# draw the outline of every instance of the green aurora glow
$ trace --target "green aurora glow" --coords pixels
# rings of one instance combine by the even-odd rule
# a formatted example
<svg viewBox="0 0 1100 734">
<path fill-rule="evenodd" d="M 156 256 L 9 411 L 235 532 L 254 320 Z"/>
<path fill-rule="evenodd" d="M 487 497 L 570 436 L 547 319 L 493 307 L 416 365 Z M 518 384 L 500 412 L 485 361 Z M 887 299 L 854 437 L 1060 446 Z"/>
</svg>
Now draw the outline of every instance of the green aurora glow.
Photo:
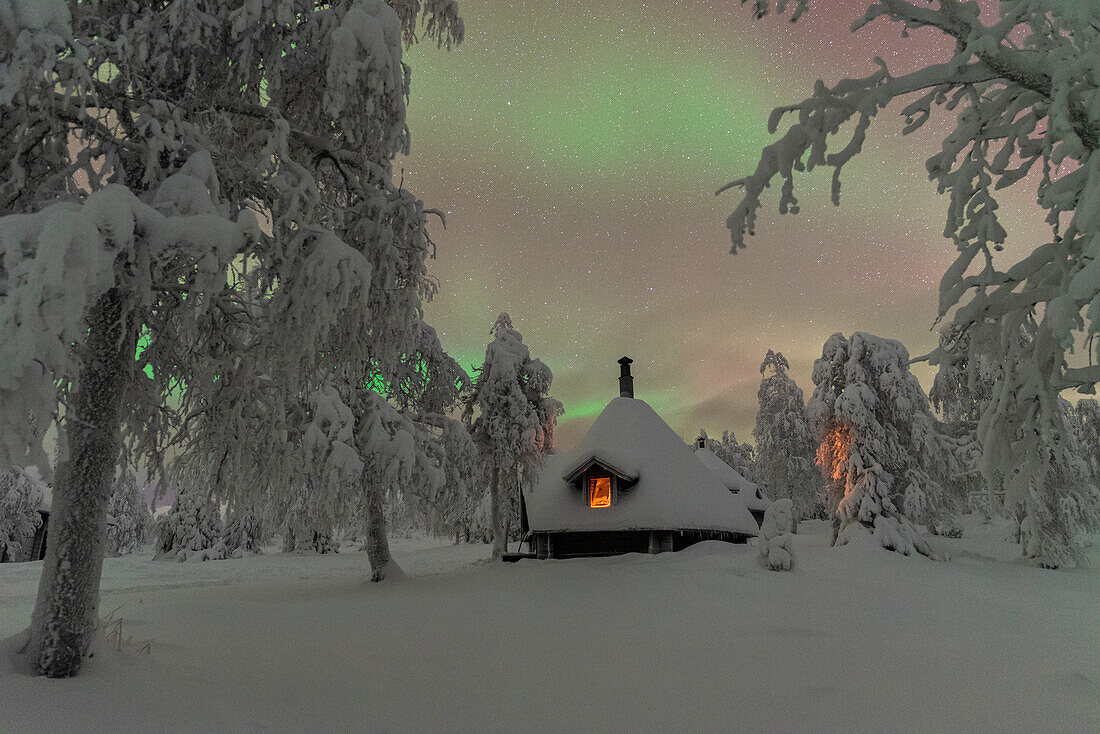
<svg viewBox="0 0 1100 734">
<path fill-rule="evenodd" d="M 808 96 L 815 78 L 869 73 L 875 53 L 902 69 L 943 50 L 935 38 L 915 36 L 906 42 L 881 22 L 850 39 L 844 30 L 860 11 L 858 0 L 830 2 L 828 15 L 809 15 L 795 26 L 776 18 L 757 23 L 738 2 L 718 6 L 698 0 L 635 3 L 462 0 L 467 40 L 451 53 L 420 45 L 407 55 L 413 71 L 409 116 L 413 155 L 398 161 L 407 186 L 431 206 L 448 211 L 448 230 L 433 229 L 440 255 L 429 267 L 442 289 L 426 313 L 449 351 L 467 368 L 480 364 L 495 315 L 508 310 L 531 351 L 555 371 L 554 394 L 568 410 L 558 434 L 567 447 L 617 391 L 615 359 L 626 353 L 635 358 L 636 389 L 686 438 L 703 426 L 714 435 L 729 427 L 747 441 L 755 412 L 759 362 L 768 348 L 784 350 L 804 391 L 811 391 L 810 366 L 831 332 L 864 330 L 902 340 L 916 356 L 932 346 L 938 279 L 954 254 L 941 235 L 945 204 L 926 179 L 923 162 L 935 149 L 942 124 L 902 138 L 896 111 L 883 112 L 862 157 L 845 172 L 842 208 L 829 205 L 827 172 L 802 182 L 802 215 L 776 219 L 774 198 L 767 202 L 749 250 L 730 258 L 724 219 L 738 199 L 733 192 L 715 199 L 714 189 L 752 169 L 761 148 L 772 140 L 765 129 L 771 108 Z M 1003 201 L 1012 233 L 1030 242 L 1045 233 L 1027 192 Z"/>
</svg>

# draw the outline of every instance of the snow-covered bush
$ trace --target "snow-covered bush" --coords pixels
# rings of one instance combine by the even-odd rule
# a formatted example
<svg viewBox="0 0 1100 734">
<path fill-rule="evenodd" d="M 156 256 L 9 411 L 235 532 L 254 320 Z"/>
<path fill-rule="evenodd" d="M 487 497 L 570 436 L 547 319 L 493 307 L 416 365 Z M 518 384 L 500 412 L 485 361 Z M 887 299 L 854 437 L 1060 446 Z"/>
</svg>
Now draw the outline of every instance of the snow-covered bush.
<svg viewBox="0 0 1100 734">
<path fill-rule="evenodd" d="M 913 522 L 929 525 L 946 520 L 955 509 L 955 501 L 943 487 L 955 459 L 945 438 L 940 433 L 920 384 L 909 370 L 909 354 L 899 342 L 857 332 L 849 339 L 838 333 L 828 339 L 813 369 L 814 392 L 806 411 L 820 443 L 816 459 L 825 476 L 827 505 L 836 533 L 834 541 L 847 542 L 847 533 L 861 526 L 870 528 L 884 546 L 908 555 L 914 551 L 930 557 L 936 555 L 913 527 Z"/>
<path fill-rule="evenodd" d="M 791 570 L 794 562 L 792 526 L 795 520 L 793 502 L 790 498 L 782 498 L 773 502 L 765 512 L 759 535 L 760 553 L 762 560 L 769 569 L 775 571 Z"/>
<path fill-rule="evenodd" d="M 44 493 L 39 481 L 27 471 L 17 468 L 0 473 L 0 561 L 10 561 L 21 560 L 26 552 L 26 546 L 33 538 L 42 521 L 39 511 L 43 501 Z"/>
<path fill-rule="evenodd" d="M 218 547 L 223 525 L 218 504 L 210 490 L 198 486 L 190 485 L 180 489 L 170 510 L 158 519 L 155 526 L 156 542 L 154 558 L 164 560 L 191 561 L 215 560 L 225 558 L 224 553 Z"/>
<path fill-rule="evenodd" d="M 862 151 L 871 122 L 881 110 L 902 98 L 903 133 L 915 132 L 941 111 L 955 119 L 943 127 L 941 149 L 926 162 L 928 174 L 940 192 L 948 192 L 945 233 L 959 253 L 940 282 L 939 319 L 951 314 L 956 327 L 963 332 L 992 325 L 994 350 L 1000 370 L 978 428 L 983 475 L 1003 488 L 1007 512 L 1022 515 L 1031 535 L 1024 552 L 1045 567 L 1073 566 L 1086 562 L 1081 542 L 1100 527 L 1100 498 L 1093 483 L 1081 484 L 1066 474 L 1066 425 L 1057 399 L 1062 390 L 1073 388 L 1091 395 L 1100 374 L 1100 257 L 1100 106 L 1093 102 L 1100 94 L 1100 4 L 1093 2 L 1037 2 L 1033 0 L 1001 0 L 992 14 L 980 13 L 977 2 L 922 3 L 906 0 L 876 0 L 853 26 L 853 32 L 882 17 L 900 24 L 907 36 L 942 35 L 953 47 L 953 56 L 895 76 L 881 58 L 867 77 L 842 79 L 830 86 L 819 80 L 810 99 L 774 109 L 768 124 L 773 133 L 787 115 L 793 122 L 780 139 L 764 149 L 754 172 L 721 188 L 742 187 L 745 195 L 727 220 L 735 253 L 754 232 L 763 192 L 779 189 L 779 213 L 799 213 L 795 176 L 826 166 L 833 169 L 832 200 L 839 206 L 842 169 Z M 1050 234 L 1030 246 L 1003 248 L 1008 234 L 1000 220 L 997 192 L 1004 188 L 1037 185 L 1037 203 L 1046 211 Z M 777 0 L 775 7 L 796 19 L 814 2 Z M 1085 343 L 1092 355 L 1079 366 L 1070 365 L 1068 354 Z M 770 0 L 753 0 L 758 17 L 773 9 Z M 1013 263 L 1010 252 L 1022 253 Z"/>
<path fill-rule="evenodd" d="M 108 525 L 106 554 L 113 556 L 120 556 L 132 553 L 147 542 L 153 523 L 152 515 L 133 474 L 123 471 L 116 480 L 113 492 L 108 505 L 108 512 L 114 519 L 113 524 Z"/>
<path fill-rule="evenodd" d="M 753 433 L 755 441 L 755 466 L 757 474 L 766 491 L 774 498 L 788 497 L 792 500 L 796 520 L 823 516 L 823 506 L 820 474 L 814 465 L 816 444 L 806 413 L 802 390 L 787 373 L 789 365 L 783 354 L 768 350 L 760 369 L 762 376 L 770 368 L 773 373 L 762 379 L 758 393 L 759 408 Z"/>
</svg>

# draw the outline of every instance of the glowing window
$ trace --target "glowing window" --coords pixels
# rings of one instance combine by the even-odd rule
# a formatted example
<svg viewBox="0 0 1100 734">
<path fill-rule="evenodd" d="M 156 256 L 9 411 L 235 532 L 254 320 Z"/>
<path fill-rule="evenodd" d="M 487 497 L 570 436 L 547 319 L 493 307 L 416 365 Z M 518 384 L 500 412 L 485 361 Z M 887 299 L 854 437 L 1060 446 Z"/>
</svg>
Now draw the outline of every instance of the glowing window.
<svg viewBox="0 0 1100 734">
<path fill-rule="evenodd" d="M 590 507 L 596 508 L 607 507 L 611 505 L 611 477 L 593 477 L 589 479 L 589 501 Z"/>
</svg>

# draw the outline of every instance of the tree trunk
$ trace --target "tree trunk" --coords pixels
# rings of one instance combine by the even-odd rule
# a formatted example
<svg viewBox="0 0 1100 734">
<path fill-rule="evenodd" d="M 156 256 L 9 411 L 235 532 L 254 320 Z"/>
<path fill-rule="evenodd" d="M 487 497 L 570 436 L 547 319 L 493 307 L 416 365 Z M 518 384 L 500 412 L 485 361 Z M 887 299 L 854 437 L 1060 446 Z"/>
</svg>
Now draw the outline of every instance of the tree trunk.
<svg viewBox="0 0 1100 734">
<path fill-rule="evenodd" d="M 97 621 L 100 581 L 106 534 L 107 508 L 121 445 L 121 418 L 126 382 L 134 364 L 135 336 L 125 312 L 125 295 L 113 288 L 100 297 L 88 312 L 88 338 L 81 348 L 79 377 L 68 407 L 64 428 L 69 452 L 67 460 L 60 463 L 56 471 L 46 554 L 26 652 L 36 672 L 51 677 L 73 677 L 79 670 Z"/>
<path fill-rule="evenodd" d="M 501 560 L 506 547 L 506 540 L 503 534 L 504 530 L 503 524 L 502 501 L 500 486 L 500 470 L 498 466 L 493 466 L 490 491 L 491 507 L 491 522 L 493 537 L 492 560 Z"/>
<path fill-rule="evenodd" d="M 366 538 L 366 548 L 372 571 L 371 582 L 378 582 L 388 578 L 399 578 L 404 576 L 403 570 L 393 561 L 389 550 L 382 492 L 373 483 L 364 481 L 364 486 L 367 491 L 366 513 L 367 517 Z"/>
</svg>

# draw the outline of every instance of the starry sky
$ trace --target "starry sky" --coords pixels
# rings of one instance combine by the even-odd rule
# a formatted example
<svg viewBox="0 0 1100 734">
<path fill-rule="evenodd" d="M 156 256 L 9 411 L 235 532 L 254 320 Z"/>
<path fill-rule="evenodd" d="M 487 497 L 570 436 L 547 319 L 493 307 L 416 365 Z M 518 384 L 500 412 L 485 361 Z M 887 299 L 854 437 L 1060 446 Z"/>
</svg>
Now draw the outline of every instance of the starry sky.
<svg viewBox="0 0 1100 734">
<path fill-rule="evenodd" d="M 913 135 L 901 137 L 900 105 L 882 112 L 863 155 L 846 169 L 840 209 L 829 203 L 828 171 L 803 178 L 800 216 L 778 216 L 777 197 L 767 199 L 749 248 L 732 257 L 725 219 L 739 199 L 735 190 L 715 198 L 716 188 L 753 170 L 760 149 L 772 140 L 765 127 L 770 109 L 808 97 L 816 80 L 871 73 L 876 54 L 897 74 L 948 56 L 952 46 L 933 33 L 918 32 L 902 39 L 899 27 L 880 20 L 853 37 L 847 27 L 867 8 L 867 0 L 819 0 L 796 25 L 776 16 L 758 22 L 738 1 L 461 0 L 467 40 L 450 53 L 426 44 L 410 50 L 412 155 L 398 160 L 405 184 L 430 206 L 447 212 L 447 229 L 432 228 L 439 254 L 429 267 L 441 290 L 426 310 L 446 349 L 467 368 L 480 364 L 495 315 L 507 310 L 533 354 L 554 371 L 553 395 L 565 404 L 557 445 L 569 449 L 617 390 L 617 359 L 624 354 L 634 358 L 635 390 L 683 437 L 732 429 L 740 441 L 751 441 L 762 358 L 768 349 L 783 351 L 808 398 L 812 364 L 831 333 L 865 331 L 901 340 L 915 357 L 933 348 L 938 280 L 955 253 L 942 233 L 946 203 L 926 177 L 924 163 L 949 123 L 935 120 Z M 1044 241 L 1042 218 L 1031 187 L 1001 200 L 1010 237 L 1026 244 Z M 914 369 L 927 389 L 933 372 L 919 365 Z"/>
</svg>

